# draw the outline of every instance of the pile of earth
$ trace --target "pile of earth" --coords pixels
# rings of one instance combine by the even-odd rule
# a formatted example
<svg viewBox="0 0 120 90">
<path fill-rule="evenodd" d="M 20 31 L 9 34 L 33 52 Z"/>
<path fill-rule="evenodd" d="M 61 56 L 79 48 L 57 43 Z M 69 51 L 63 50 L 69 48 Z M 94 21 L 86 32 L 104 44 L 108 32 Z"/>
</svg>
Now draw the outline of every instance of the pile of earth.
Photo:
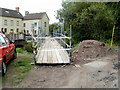
<svg viewBox="0 0 120 90">
<path fill-rule="evenodd" d="M 98 58 L 104 57 L 112 55 L 117 55 L 117 52 L 114 50 L 109 46 L 101 42 L 94 40 L 85 40 L 81 42 L 80 42 L 78 46 L 77 46 L 75 51 L 72 53 L 72 57 L 71 60 L 75 62 L 73 63 L 78 63 L 83 64 L 94 60 L 98 60 L 96 59 Z"/>
</svg>

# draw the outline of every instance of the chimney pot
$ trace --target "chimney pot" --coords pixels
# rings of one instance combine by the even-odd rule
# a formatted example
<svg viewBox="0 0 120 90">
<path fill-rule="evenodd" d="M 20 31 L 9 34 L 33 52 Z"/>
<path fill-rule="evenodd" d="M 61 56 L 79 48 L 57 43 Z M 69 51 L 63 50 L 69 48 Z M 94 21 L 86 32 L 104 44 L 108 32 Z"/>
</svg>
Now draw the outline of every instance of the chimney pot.
<svg viewBox="0 0 120 90">
<path fill-rule="evenodd" d="M 29 15 L 29 11 L 25 11 L 25 16 L 28 15 Z"/>
<path fill-rule="evenodd" d="M 19 7 L 16 7 L 16 11 L 20 12 L 19 11 Z"/>
</svg>

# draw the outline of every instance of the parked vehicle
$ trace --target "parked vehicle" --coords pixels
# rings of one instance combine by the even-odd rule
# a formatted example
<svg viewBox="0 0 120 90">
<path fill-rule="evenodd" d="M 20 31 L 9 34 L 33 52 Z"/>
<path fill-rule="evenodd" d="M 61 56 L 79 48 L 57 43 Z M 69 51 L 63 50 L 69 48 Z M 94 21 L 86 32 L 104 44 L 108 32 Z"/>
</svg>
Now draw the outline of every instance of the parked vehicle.
<svg viewBox="0 0 120 90">
<path fill-rule="evenodd" d="M 0 64 L 2 75 L 2 76 L 5 75 L 5 74 L 7 70 L 7 66 L 8 62 L 12 59 L 15 59 L 17 56 L 17 54 L 15 46 L 4 34 L 0 33 Z"/>
</svg>

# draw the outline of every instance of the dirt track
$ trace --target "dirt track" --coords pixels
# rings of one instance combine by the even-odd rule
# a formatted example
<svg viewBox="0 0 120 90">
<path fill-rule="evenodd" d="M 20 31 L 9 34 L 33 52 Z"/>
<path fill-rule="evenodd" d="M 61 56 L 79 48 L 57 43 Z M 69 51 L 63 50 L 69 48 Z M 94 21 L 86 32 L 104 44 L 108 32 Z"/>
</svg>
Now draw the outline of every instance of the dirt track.
<svg viewBox="0 0 120 90">
<path fill-rule="evenodd" d="M 8 75 L 9 73 L 10 78 L 9 78 L 3 83 L 3 87 L 10 88 L 118 88 L 118 57 L 117 52 L 110 47 L 100 42 L 93 40 L 85 41 L 83 41 L 77 48 L 75 52 L 73 52 L 73 57 L 72 55 L 73 61 L 74 62 L 70 65 L 66 65 L 48 66 L 44 66 L 34 65 L 33 68 L 24 79 L 21 83 L 15 86 L 11 85 L 10 82 L 12 81 L 14 74 L 14 69 L 9 70 Z M 21 55 L 17 58 L 20 60 Z"/>
<path fill-rule="evenodd" d="M 10 79 L 8 79 L 3 83 L 3 87 L 10 88 L 10 87 L 13 88 L 111 88 L 118 87 L 118 78 L 117 69 L 114 69 L 114 67 L 113 63 L 117 63 L 117 58 L 118 60 L 117 54 L 116 56 L 104 57 L 99 59 L 98 61 L 101 61 L 107 63 L 105 64 L 101 64 L 101 66 L 94 67 L 90 66 L 91 65 L 87 63 L 87 65 L 85 64 L 81 65 L 67 65 L 49 66 L 34 66 L 32 70 L 29 72 L 27 78 L 26 76 L 22 83 L 16 86 L 11 86 L 10 83 Z M 13 71 L 11 75 L 15 75 L 13 73 Z M 10 72 L 9 73 L 10 75 Z M 11 78 L 12 80 L 12 77 Z"/>
</svg>

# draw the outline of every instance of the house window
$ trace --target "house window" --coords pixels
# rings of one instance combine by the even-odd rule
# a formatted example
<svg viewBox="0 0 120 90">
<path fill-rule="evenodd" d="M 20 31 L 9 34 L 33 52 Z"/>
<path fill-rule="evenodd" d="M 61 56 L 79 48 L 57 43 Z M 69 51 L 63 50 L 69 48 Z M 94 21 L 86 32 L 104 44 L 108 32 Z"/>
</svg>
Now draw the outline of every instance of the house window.
<svg viewBox="0 0 120 90">
<path fill-rule="evenodd" d="M 7 33 L 7 28 L 4 28 L 4 32 Z"/>
<path fill-rule="evenodd" d="M 19 31 L 18 27 L 16 30 L 17 34 Z"/>
<path fill-rule="evenodd" d="M 24 34 L 26 34 L 26 31 L 24 29 Z"/>
<path fill-rule="evenodd" d="M 7 20 L 4 20 L 4 25 L 7 25 Z"/>
<path fill-rule="evenodd" d="M 13 29 L 11 29 L 11 32 L 13 32 Z"/>
<path fill-rule="evenodd" d="M 34 24 L 36 28 L 37 24 L 37 23 Z"/>
<path fill-rule="evenodd" d="M 35 29 L 35 35 L 37 33 Z"/>
<path fill-rule="evenodd" d="M 45 23 L 44 21 L 44 27 L 48 26 L 47 25 L 46 21 Z"/>
<path fill-rule="evenodd" d="M 24 22 L 23 27 L 26 27 L 26 23 L 25 24 Z"/>
<path fill-rule="evenodd" d="M 14 25 L 14 21 L 12 19 L 11 21 L 11 26 L 13 26 Z"/>
<path fill-rule="evenodd" d="M 27 34 L 29 34 L 29 30 L 27 30 Z"/>
<path fill-rule="evenodd" d="M 17 26 L 19 26 L 19 21 L 17 21 Z"/>
</svg>

